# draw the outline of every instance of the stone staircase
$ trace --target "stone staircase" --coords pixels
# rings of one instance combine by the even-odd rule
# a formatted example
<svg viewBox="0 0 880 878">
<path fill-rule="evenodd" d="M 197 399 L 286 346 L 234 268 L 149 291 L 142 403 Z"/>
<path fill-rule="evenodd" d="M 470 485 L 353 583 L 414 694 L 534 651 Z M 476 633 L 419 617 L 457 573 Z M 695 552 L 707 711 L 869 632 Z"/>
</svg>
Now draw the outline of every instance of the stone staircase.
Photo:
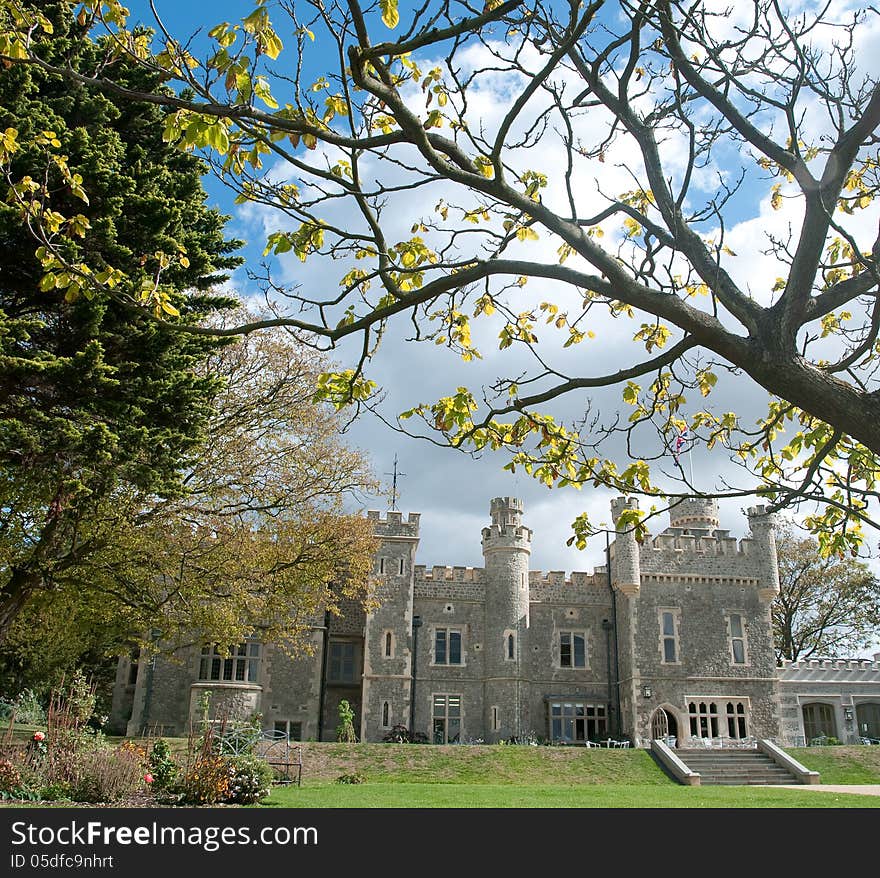
<svg viewBox="0 0 880 878">
<path fill-rule="evenodd" d="M 777 763 L 767 754 L 759 750 L 747 749 L 738 750 L 708 749 L 704 750 L 688 749 L 677 749 L 674 754 L 692 771 L 699 773 L 701 785 L 738 785 L 795 784 L 801 783 L 798 777 L 790 771 Z"/>
</svg>

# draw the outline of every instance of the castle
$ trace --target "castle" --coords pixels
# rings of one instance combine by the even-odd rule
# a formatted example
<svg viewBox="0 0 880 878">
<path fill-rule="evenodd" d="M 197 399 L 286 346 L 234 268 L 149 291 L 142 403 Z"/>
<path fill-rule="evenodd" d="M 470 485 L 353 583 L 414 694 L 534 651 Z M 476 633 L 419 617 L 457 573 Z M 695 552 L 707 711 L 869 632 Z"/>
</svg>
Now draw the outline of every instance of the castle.
<svg viewBox="0 0 880 878">
<path fill-rule="evenodd" d="M 538 572 L 528 569 L 533 533 L 523 522 L 523 503 L 515 498 L 495 498 L 490 503 L 490 522 L 481 531 L 484 568 L 416 566 L 419 514 L 369 512 L 379 544 L 374 569 L 375 609 L 349 605 L 340 617 L 315 618 L 311 634 L 311 654 L 291 658 L 276 645 L 251 639 L 226 653 L 209 644 L 173 658 L 159 654 L 146 663 L 125 656 L 119 663 L 111 721 L 123 733 L 183 734 L 197 718 L 206 692 L 214 715 L 261 716 L 264 728 L 302 740 L 334 740 L 340 701 L 347 700 L 354 709 L 360 740 L 381 741 L 399 724 L 437 744 L 536 738 L 562 743 L 615 739 L 645 747 L 652 738 L 744 740 L 767 738 L 794 745 L 825 734 L 846 741 L 880 737 L 880 654 L 871 661 L 802 662 L 776 667 L 769 609 L 779 587 L 773 520 L 761 506 L 747 510 L 750 537 L 738 540 L 719 528 L 718 505 L 710 499 L 688 499 L 671 508 L 668 528 L 639 544 L 633 532 L 620 526 L 607 549 L 607 564 L 589 573 Z M 611 502 L 614 522 L 637 500 L 620 497 Z"/>
</svg>

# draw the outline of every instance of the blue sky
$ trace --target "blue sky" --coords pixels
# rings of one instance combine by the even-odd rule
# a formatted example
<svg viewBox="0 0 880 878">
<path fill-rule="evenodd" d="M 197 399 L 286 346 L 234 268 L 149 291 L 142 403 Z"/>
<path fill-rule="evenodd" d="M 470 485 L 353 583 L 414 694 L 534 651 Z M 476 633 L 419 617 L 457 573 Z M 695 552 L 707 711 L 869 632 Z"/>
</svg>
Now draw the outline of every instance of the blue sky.
<svg viewBox="0 0 880 878">
<path fill-rule="evenodd" d="M 587 570 L 603 562 L 604 539 L 598 538 L 583 552 L 565 546 L 572 520 L 585 508 L 596 523 L 607 520 L 610 491 L 589 489 L 547 489 L 524 475 L 506 473 L 502 468 L 507 459 L 491 454 L 479 460 L 396 433 L 374 418 L 365 418 L 351 426 L 349 440 L 365 451 L 388 486 L 395 455 L 400 469 L 398 509 L 422 513 L 422 536 L 418 563 L 481 566 L 480 529 L 488 519 L 489 500 L 496 496 L 515 495 L 525 500 L 525 522 L 535 530 L 531 568 L 547 570 Z M 455 361 L 450 352 L 427 345 L 412 345 L 404 340 L 405 327 L 393 325 L 370 375 L 386 389 L 385 414 L 391 416 L 421 401 L 431 401 L 462 384 L 478 387 L 488 373 Z M 181 37 L 203 27 L 204 33 L 220 21 L 237 21 L 253 7 L 242 0 L 217 0 L 209 3 L 156 0 L 156 5 L 169 31 Z M 208 176 L 204 184 L 218 208 L 232 216 L 228 232 L 249 242 L 242 254 L 253 264 L 262 259 L 265 234 L 272 221 L 264 212 L 234 206 L 230 192 Z M 748 248 L 770 223 L 767 189 L 745 188 L 728 213 L 732 237 Z M 715 395 L 719 407 L 759 415 L 766 394 L 746 380 L 722 375 Z M 722 464 L 697 449 L 684 465 L 694 470 L 698 487 L 709 489 Z M 740 508 L 754 501 L 722 501 L 721 524 L 736 536 L 745 536 L 746 524 Z M 277 266 L 286 280 L 303 284 L 327 282 L 320 267 L 305 269 L 292 260 Z M 771 267 L 759 258 L 745 268 L 744 287 L 759 289 Z M 559 406 L 560 416 L 576 418 L 584 412 L 584 400 L 569 399 Z M 143 0 L 128 3 L 134 18 L 151 19 L 149 4 Z M 233 286 L 244 295 L 255 292 L 242 270 L 233 277 Z M 357 348 L 343 346 L 333 354 L 344 365 L 357 355 Z M 604 399 L 607 406 L 618 406 L 619 389 Z M 370 508 L 385 508 L 387 501 L 376 497 Z M 610 350 L 598 350 L 598 359 L 612 355 Z M 651 529 L 655 532 L 665 526 L 665 518 Z M 490 369 L 494 358 L 488 353 L 485 367 Z M 491 88 L 486 85 L 486 99 L 491 103 Z M 283 25 L 278 34 L 285 39 Z"/>
</svg>

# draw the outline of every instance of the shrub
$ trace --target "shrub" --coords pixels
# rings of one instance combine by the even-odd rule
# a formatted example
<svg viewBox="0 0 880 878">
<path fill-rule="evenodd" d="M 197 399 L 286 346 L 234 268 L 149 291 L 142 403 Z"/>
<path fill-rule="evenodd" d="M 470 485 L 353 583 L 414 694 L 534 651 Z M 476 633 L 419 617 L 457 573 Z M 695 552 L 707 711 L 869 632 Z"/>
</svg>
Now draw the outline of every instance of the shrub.
<svg viewBox="0 0 880 878">
<path fill-rule="evenodd" d="M 0 699 L 0 720 L 8 720 L 14 717 L 16 722 L 25 725 L 44 725 L 46 721 L 46 713 L 37 695 L 30 689 L 25 689 L 13 700 Z"/>
<path fill-rule="evenodd" d="M 194 762 L 185 770 L 174 789 L 178 796 L 177 802 L 182 805 L 207 805 L 216 804 L 227 800 L 229 796 L 233 770 L 230 759 L 216 754 L 204 753 L 198 755 Z"/>
<path fill-rule="evenodd" d="M 71 789 L 69 784 L 63 783 L 56 783 L 45 786 L 39 791 L 39 799 L 46 801 L 55 801 L 71 799 Z"/>
<path fill-rule="evenodd" d="M 141 755 L 136 748 L 126 748 L 124 745 L 116 748 L 99 748 L 83 751 L 78 754 L 76 775 L 70 783 L 70 797 L 75 801 L 92 803 L 117 801 L 143 787 L 143 768 Z"/>
<path fill-rule="evenodd" d="M 0 761 L 0 794 L 10 794 L 14 795 L 19 789 L 22 781 L 20 773 L 10 760 L 4 759 Z"/>
<path fill-rule="evenodd" d="M 337 741 L 345 743 L 356 743 L 358 739 L 354 730 L 354 713 L 348 701 L 344 699 L 340 701 L 338 708 L 339 722 L 336 731 Z"/>
<path fill-rule="evenodd" d="M 361 774 L 357 772 L 349 773 L 341 775 L 336 779 L 336 783 L 341 784 L 360 784 L 366 782 L 366 778 Z"/>
<path fill-rule="evenodd" d="M 232 758 L 229 761 L 232 769 L 232 773 L 229 790 L 229 801 L 236 804 L 251 804 L 259 801 L 269 795 L 274 774 L 267 762 L 255 756 L 249 755 Z"/>
<path fill-rule="evenodd" d="M 152 776 L 155 788 L 159 790 L 167 790 L 173 786 L 179 772 L 179 768 L 171 755 L 171 751 L 168 742 L 160 738 L 153 743 L 148 760 L 149 771 Z"/>
<path fill-rule="evenodd" d="M 390 743 L 428 743 L 428 737 L 422 733 L 411 733 L 405 725 L 399 724 L 393 727 L 383 738 L 383 742 Z"/>
</svg>

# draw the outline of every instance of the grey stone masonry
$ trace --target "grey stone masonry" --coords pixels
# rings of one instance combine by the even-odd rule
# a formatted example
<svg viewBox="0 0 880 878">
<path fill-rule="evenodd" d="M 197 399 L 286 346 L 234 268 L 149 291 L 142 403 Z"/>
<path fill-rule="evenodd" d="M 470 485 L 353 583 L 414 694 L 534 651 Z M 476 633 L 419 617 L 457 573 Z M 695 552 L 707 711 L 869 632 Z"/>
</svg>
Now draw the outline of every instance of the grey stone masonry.
<svg viewBox="0 0 880 878">
<path fill-rule="evenodd" d="M 569 744 L 623 737 L 642 747 L 658 736 L 683 746 L 692 738 L 735 739 L 767 738 L 794 744 L 819 735 L 852 742 L 880 738 L 880 661 L 804 662 L 776 666 L 769 607 L 779 588 L 773 517 L 762 506 L 747 510 L 748 535 L 739 539 L 720 527 L 716 501 L 691 497 L 672 506 L 668 527 L 641 540 L 621 516 L 639 510 L 636 498 L 616 497 L 610 504 L 616 531 L 607 551 L 607 564 L 592 571 L 529 570 L 532 536 L 521 499 L 501 496 L 490 501 L 488 523 L 480 532 L 484 567 L 415 564 L 421 526 L 419 514 L 368 512 L 379 545 L 367 589 L 373 597 L 368 611 L 354 601 L 343 601 L 339 617 L 319 612 L 307 637 L 309 649 L 291 654 L 277 644 L 249 641 L 231 658 L 195 647 L 146 659 L 120 658 L 112 710 L 115 727 L 127 733 L 183 734 L 200 719 L 206 694 L 211 716 L 260 717 L 265 728 L 305 739 L 335 740 L 340 701 L 351 703 L 361 741 L 381 741 L 398 725 L 438 743 L 540 739 Z"/>
<path fill-rule="evenodd" d="M 405 519 L 400 512 L 389 511 L 384 519 L 376 512 L 370 512 L 369 516 L 380 544 L 374 563 L 371 592 L 378 606 L 367 614 L 364 633 L 363 693 L 360 735 L 362 739 L 379 740 L 395 725 L 410 726 L 409 711 L 412 680 L 412 639 L 414 564 L 419 535 L 419 514 L 411 514 Z"/>
</svg>

